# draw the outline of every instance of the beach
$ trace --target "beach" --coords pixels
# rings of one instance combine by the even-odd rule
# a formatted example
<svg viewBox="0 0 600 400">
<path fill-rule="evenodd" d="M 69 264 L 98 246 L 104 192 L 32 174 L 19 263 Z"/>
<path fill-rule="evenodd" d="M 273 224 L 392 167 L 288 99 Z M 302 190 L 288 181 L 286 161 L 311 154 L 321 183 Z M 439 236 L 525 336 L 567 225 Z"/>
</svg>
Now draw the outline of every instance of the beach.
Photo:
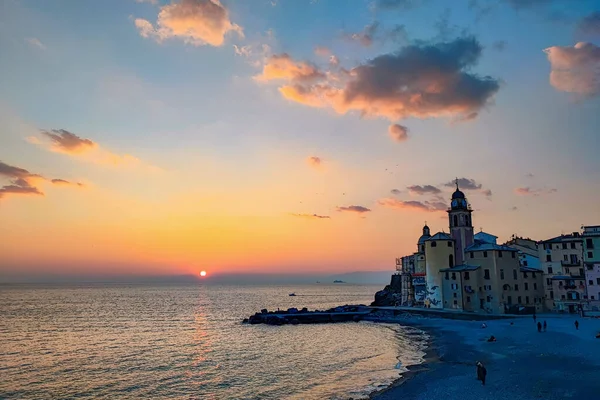
<svg viewBox="0 0 600 400">
<path fill-rule="evenodd" d="M 493 400 L 566 399 L 571 398 L 583 400 L 600 398 L 600 340 L 594 337 L 600 330 L 600 319 L 583 318 L 563 315 L 539 315 L 537 321 L 547 321 L 547 331 L 539 333 L 532 317 L 518 317 L 513 320 L 498 320 L 486 322 L 487 328 L 482 328 L 482 321 L 463 321 L 433 318 L 398 318 L 397 322 L 422 329 L 430 335 L 431 344 L 423 364 L 410 367 L 396 383 L 387 389 L 371 395 L 372 399 L 380 400 L 403 399 L 488 399 Z M 477 360 L 483 362 L 487 369 L 487 379 L 485 387 L 476 378 L 476 364 Z M 498 341 L 486 342 L 490 335 L 494 335 Z M 575 330 L 574 321 L 579 320 L 579 330 Z"/>
</svg>

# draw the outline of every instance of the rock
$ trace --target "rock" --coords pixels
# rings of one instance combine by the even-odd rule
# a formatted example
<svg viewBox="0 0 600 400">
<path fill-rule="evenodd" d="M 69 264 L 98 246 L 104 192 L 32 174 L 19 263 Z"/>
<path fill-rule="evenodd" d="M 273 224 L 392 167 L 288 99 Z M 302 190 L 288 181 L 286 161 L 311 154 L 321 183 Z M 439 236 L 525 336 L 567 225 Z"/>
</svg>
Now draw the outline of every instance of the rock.
<svg viewBox="0 0 600 400">
<path fill-rule="evenodd" d="M 249 319 L 248 318 L 244 318 L 242 322 L 243 323 L 245 324 L 249 322 Z"/>
<path fill-rule="evenodd" d="M 287 313 L 291 314 L 298 313 L 298 309 L 296 308 L 289 308 L 287 311 Z"/>
<path fill-rule="evenodd" d="M 293 325 L 298 325 L 300 323 L 298 319 L 295 318 L 293 319 L 289 322 Z"/>
<path fill-rule="evenodd" d="M 261 314 L 267 314 L 268 312 L 268 310 L 266 309 L 262 309 L 261 312 Z"/>
</svg>

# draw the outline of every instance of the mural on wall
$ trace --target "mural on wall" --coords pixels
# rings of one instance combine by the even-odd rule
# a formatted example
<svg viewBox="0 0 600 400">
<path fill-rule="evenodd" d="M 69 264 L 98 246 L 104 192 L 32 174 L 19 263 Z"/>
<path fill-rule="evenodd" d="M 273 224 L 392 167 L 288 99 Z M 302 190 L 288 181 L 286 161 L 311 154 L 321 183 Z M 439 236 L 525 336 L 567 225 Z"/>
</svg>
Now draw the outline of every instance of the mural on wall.
<svg viewBox="0 0 600 400">
<path fill-rule="evenodd" d="M 426 294 L 427 300 L 430 306 L 437 306 L 441 304 L 441 296 L 439 292 L 440 287 L 436 285 L 432 286 L 431 285 L 431 290 L 428 288 L 426 288 Z"/>
<path fill-rule="evenodd" d="M 426 286 L 425 277 L 413 277 L 412 282 L 414 290 L 414 293 L 415 301 L 421 303 L 425 301 L 426 295 Z"/>
</svg>

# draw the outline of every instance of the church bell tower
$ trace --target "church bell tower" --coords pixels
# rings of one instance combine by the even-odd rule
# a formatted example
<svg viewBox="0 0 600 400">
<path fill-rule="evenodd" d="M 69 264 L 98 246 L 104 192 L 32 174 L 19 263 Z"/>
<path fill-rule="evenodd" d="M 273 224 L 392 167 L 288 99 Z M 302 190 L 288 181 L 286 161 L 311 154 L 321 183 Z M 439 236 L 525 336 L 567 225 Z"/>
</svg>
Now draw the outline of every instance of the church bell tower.
<svg viewBox="0 0 600 400">
<path fill-rule="evenodd" d="M 472 221 L 472 210 L 463 192 L 459 190 L 457 178 L 456 183 L 456 191 L 452 194 L 450 210 L 448 209 L 450 233 L 455 242 L 455 249 L 456 265 L 464 264 L 465 260 L 465 254 L 464 249 L 474 243 L 474 237 Z"/>
</svg>

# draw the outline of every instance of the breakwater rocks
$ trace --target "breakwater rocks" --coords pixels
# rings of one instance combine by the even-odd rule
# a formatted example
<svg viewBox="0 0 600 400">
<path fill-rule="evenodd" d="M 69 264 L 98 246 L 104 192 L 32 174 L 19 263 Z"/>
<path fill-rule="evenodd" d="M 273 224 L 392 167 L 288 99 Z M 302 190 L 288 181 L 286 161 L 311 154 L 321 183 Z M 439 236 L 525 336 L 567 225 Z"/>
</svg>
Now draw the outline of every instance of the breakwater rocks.
<svg viewBox="0 0 600 400">
<path fill-rule="evenodd" d="M 299 309 L 293 308 L 286 310 L 269 311 L 265 309 L 243 320 L 243 323 L 277 325 L 277 326 L 289 324 L 293 325 L 317 323 L 350 322 L 352 321 L 357 322 L 363 319 L 371 310 L 364 305 L 344 305 L 322 311 L 318 310 L 310 311 L 306 308 Z"/>
<path fill-rule="evenodd" d="M 402 303 L 402 283 L 400 275 L 392 275 L 390 284 L 385 286 L 383 290 L 379 291 L 375 294 L 375 298 L 371 305 L 372 306 L 400 306 Z"/>
</svg>

